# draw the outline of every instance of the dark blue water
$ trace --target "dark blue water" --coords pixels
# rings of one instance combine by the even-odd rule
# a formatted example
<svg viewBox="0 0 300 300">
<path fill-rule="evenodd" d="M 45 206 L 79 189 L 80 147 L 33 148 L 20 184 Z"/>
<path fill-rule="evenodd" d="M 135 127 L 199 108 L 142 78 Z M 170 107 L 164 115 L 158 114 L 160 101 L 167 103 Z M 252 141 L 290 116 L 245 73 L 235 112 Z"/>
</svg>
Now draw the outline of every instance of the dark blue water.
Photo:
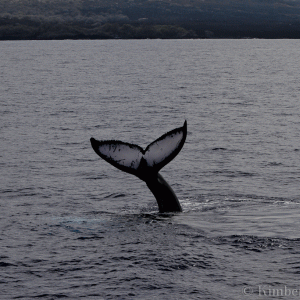
<svg viewBox="0 0 300 300">
<path fill-rule="evenodd" d="M 300 298 L 300 248 L 300 112 L 299 95 L 300 61 L 298 40 L 159 40 L 117 41 L 29 41 L 1 42 L 0 61 L 0 158 L 1 173 L 0 190 L 0 283 L 1 299 L 219 299 Z M 181 153 L 160 172 L 174 189 L 183 207 L 183 213 L 160 215 L 154 198 L 144 182 L 112 167 L 96 155 L 90 145 L 89 139 L 118 139 L 145 147 L 164 133 L 182 125 L 186 118 L 188 125 L 188 137 Z"/>
</svg>

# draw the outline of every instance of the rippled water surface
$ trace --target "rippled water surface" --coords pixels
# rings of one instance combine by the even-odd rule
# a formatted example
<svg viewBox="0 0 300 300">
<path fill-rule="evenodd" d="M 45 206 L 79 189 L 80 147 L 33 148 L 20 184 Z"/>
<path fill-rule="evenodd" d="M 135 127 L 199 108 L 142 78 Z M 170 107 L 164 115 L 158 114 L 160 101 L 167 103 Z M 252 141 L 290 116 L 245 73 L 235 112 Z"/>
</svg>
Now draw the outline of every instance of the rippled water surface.
<svg viewBox="0 0 300 300">
<path fill-rule="evenodd" d="M 299 274 L 300 270 L 300 103 L 300 64 L 298 40 L 156 40 L 131 41 L 2 41 L 0 53 L 0 133 L 1 180 L 0 185 L 0 281 L 1 299 L 221 299 L 300 298 Z M 142 181 L 109 165 L 94 153 L 89 141 L 91 136 L 97 139 L 118 139 L 144 147 L 164 133 L 182 125 L 186 118 L 188 125 L 188 138 L 180 154 L 160 172 L 176 192 L 184 211 L 177 214 L 159 214 L 155 199 Z"/>
</svg>

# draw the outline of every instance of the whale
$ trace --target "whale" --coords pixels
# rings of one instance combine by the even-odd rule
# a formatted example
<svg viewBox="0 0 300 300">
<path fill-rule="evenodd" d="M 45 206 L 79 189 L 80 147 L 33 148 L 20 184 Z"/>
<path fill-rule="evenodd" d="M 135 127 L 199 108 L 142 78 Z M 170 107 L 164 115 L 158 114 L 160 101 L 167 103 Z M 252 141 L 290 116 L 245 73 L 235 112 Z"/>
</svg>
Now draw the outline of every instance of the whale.
<svg viewBox="0 0 300 300">
<path fill-rule="evenodd" d="M 175 158 L 181 150 L 185 142 L 187 134 L 187 121 L 185 121 L 183 126 L 172 130 L 166 133 L 151 143 L 144 149 L 137 145 L 124 142 L 117 140 L 107 140 L 99 141 L 93 138 L 90 138 L 91 145 L 95 152 L 103 159 L 115 167 L 125 172 L 133 175 L 144 181 L 156 199 L 160 213 L 177 212 L 181 212 L 182 210 L 180 203 L 175 193 L 171 187 L 162 176 L 159 172 L 161 169 Z"/>
</svg>

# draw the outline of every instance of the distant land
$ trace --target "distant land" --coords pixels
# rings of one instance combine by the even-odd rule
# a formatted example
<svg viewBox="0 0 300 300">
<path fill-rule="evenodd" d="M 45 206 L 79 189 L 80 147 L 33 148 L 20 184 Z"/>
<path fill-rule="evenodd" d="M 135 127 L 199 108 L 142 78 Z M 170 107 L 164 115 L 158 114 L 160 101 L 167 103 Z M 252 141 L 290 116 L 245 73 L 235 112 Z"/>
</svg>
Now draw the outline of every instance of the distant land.
<svg viewBox="0 0 300 300">
<path fill-rule="evenodd" d="M 300 0 L 159 0 L 27 0 L 0 0 L 0 40 L 41 39 L 144 39 L 148 38 L 173 39 L 198 38 L 300 38 Z"/>
</svg>

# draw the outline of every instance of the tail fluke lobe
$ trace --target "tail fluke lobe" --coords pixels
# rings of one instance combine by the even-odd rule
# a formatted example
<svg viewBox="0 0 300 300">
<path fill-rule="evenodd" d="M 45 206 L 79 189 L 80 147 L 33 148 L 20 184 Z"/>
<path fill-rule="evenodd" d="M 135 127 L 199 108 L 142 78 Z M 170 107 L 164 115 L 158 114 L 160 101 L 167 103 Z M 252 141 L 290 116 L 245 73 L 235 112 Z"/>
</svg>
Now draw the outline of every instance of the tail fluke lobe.
<svg viewBox="0 0 300 300">
<path fill-rule="evenodd" d="M 183 127 L 177 128 L 163 135 L 159 138 L 147 146 L 144 152 L 144 157 L 149 167 L 153 167 L 157 173 L 161 169 L 172 160 L 175 158 L 182 148 L 185 142 L 187 133 L 187 123 L 185 120 Z"/>
<path fill-rule="evenodd" d="M 139 167 L 142 156 L 143 149 L 139 146 L 119 141 L 110 140 L 106 141 L 98 141 L 93 138 L 90 139 L 92 147 L 97 154 L 106 161 L 122 171 L 135 175 L 137 175 L 137 171 Z"/>
<path fill-rule="evenodd" d="M 182 148 L 186 139 L 187 131 L 187 122 L 185 121 L 183 126 L 175 129 L 165 134 L 147 146 L 145 150 L 137 145 L 112 140 L 104 141 L 98 141 L 93 138 L 90 139 L 94 151 L 102 158 L 117 168 L 121 170 L 139 177 L 144 180 L 148 176 L 144 173 L 155 174 L 173 159 L 175 158 Z"/>
</svg>

